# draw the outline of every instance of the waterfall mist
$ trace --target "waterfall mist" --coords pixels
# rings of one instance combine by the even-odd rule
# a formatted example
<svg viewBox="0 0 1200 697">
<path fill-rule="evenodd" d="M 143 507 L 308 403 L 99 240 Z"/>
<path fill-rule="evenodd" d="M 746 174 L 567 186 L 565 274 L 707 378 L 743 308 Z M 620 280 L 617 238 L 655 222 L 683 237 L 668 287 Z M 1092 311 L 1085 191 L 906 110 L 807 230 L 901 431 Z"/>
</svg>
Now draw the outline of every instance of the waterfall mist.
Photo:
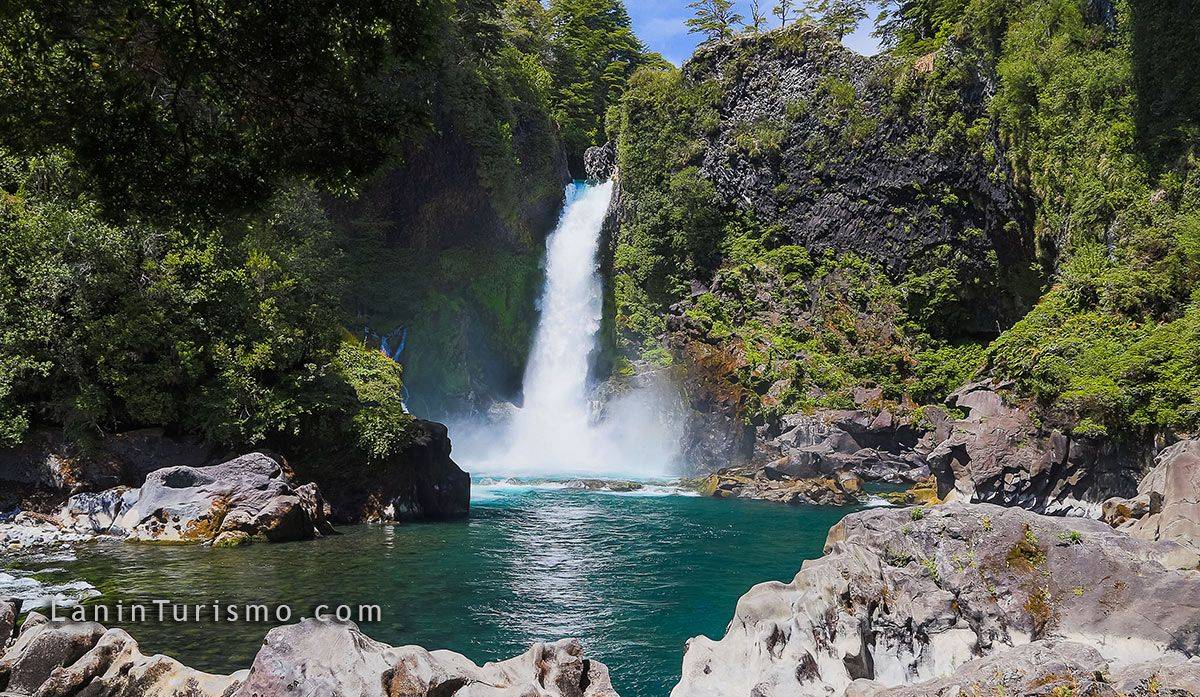
<svg viewBox="0 0 1200 697">
<path fill-rule="evenodd" d="M 525 476 L 584 475 L 595 476 L 652 477 L 669 475 L 679 448 L 679 395 L 667 379 L 644 378 L 634 387 L 603 401 L 595 398 L 595 385 L 589 384 L 589 365 L 598 345 L 604 295 L 598 263 L 601 230 L 613 192 L 612 182 L 594 186 L 574 185 L 568 187 L 565 207 L 557 228 L 546 240 L 545 280 L 539 304 L 541 312 L 525 374 L 523 406 L 492 417 L 491 423 L 455 424 L 455 458 L 473 473 Z"/>
</svg>

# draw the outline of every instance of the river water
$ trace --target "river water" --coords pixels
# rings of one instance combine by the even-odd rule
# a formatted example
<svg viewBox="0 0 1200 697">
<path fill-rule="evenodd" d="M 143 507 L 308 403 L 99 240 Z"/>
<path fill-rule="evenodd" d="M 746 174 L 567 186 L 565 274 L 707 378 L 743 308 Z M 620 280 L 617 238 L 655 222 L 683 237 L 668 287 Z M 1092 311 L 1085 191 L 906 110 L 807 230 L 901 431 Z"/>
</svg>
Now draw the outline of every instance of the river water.
<svg viewBox="0 0 1200 697">
<path fill-rule="evenodd" d="M 147 546 L 105 541 L 79 547 L 76 561 L 58 562 L 43 578 L 85 579 L 104 594 L 93 603 L 141 602 L 289 604 L 299 616 L 320 604 L 380 604 L 383 621 L 360 625 L 369 636 L 394 645 L 413 644 L 459 651 L 478 663 L 515 656 L 537 641 L 579 637 L 590 655 L 611 667 L 616 688 L 625 697 L 664 696 L 678 679 L 685 639 L 697 634 L 721 636 L 739 597 L 757 582 L 791 579 L 803 560 L 819 556 L 828 528 L 849 510 L 709 499 L 652 489 L 650 495 L 589 492 L 538 485 L 476 485 L 471 519 L 461 522 L 342 528 L 343 535 L 308 542 L 229 549 Z M 165 653 L 199 669 L 223 673 L 250 666 L 269 624 L 159 623 L 152 621 L 128 627 L 146 653 Z"/>
</svg>

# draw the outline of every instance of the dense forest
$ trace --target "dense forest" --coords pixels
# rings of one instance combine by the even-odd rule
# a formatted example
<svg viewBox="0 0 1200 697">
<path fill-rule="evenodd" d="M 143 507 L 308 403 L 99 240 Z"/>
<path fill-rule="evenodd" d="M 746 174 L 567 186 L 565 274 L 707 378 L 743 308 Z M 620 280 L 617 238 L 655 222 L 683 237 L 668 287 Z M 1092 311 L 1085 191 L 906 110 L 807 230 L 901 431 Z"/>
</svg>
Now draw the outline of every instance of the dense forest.
<svg viewBox="0 0 1200 697">
<path fill-rule="evenodd" d="M 527 349 L 540 240 L 552 226 L 571 164 L 596 140 L 604 112 L 639 66 L 664 62 L 644 51 L 619 0 L 556 0 L 547 8 L 534 0 L 288 2 L 267 7 L 224 0 L 198 3 L 116 0 L 101 3 L 45 2 L 8 4 L 0 31 L 0 373 L 0 444 L 17 445 L 39 429 L 59 427 L 85 451 L 121 429 L 155 426 L 237 448 L 269 443 L 292 453 L 352 449 L 361 462 L 386 458 L 404 445 L 408 432 L 401 367 L 379 351 L 380 336 L 405 323 L 429 334 L 473 310 L 504 337 L 509 363 L 519 366 Z M 455 189 L 429 194 L 420 215 L 406 215 L 401 228 L 363 224 L 380 181 L 426 177 L 430 158 L 452 159 L 475 201 L 452 201 Z M 450 351 L 464 337 L 449 331 L 409 358 L 436 379 L 472 381 Z M 494 233 L 464 242 L 467 231 L 445 223 L 445 210 L 492 211 Z M 522 210 L 523 201 L 536 194 L 549 201 L 550 221 Z"/>
</svg>

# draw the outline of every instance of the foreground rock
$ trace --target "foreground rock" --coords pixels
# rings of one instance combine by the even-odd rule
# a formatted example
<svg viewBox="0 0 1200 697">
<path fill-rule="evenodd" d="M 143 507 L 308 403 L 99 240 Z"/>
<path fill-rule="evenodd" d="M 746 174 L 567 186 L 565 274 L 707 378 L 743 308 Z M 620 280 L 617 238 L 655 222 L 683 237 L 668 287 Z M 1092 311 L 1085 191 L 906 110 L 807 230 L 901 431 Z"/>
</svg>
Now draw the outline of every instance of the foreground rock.
<svg viewBox="0 0 1200 697">
<path fill-rule="evenodd" d="M 306 539 L 332 532 L 320 493 L 314 485 L 293 486 L 283 465 L 273 457 L 262 453 L 251 453 L 218 465 L 203 467 L 176 466 L 157 470 L 148 475 L 144 485 L 137 489 L 118 488 L 98 493 L 78 494 L 70 499 L 59 514 L 58 521 L 69 530 L 121 536 L 132 541 L 234 545 L 256 540 L 282 542 Z"/>
<path fill-rule="evenodd" d="M 993 656 L 1034 641 L 1069 641 L 1092 649 L 1114 670 L 1142 670 L 1135 665 L 1149 661 L 1176 666 L 1200 652 L 1200 575 L 1195 554 L 1174 542 L 1143 542 L 1098 521 L 1041 516 L 1023 510 L 980 504 L 953 503 L 926 509 L 877 509 L 850 515 L 830 531 L 824 558 L 806 562 L 792 583 L 763 583 L 742 597 L 724 638 L 717 642 L 702 636 L 688 642 L 681 681 L 672 693 L 678 697 L 733 694 L 796 695 L 837 695 L 857 679 L 873 680 L 881 687 L 902 686 L 946 677 L 971 660 Z M 1187 662 L 1185 673 L 1195 676 L 1196 664 Z"/>
<path fill-rule="evenodd" d="M 996 655 L 971 661 L 963 665 L 950 677 L 913 686 L 888 688 L 869 680 L 856 680 L 847 690 L 846 697 L 925 697 L 929 695 L 1038 695 L 1084 697 L 1123 697 L 1171 695 L 1183 696 L 1200 694 L 1200 660 L 1172 656 L 1148 662 L 1137 663 L 1115 670 L 1096 649 L 1082 644 L 1064 641 L 1036 641 Z"/>
<path fill-rule="evenodd" d="M 396 648 L 375 641 L 362 634 L 353 624 L 307 620 L 270 631 L 250 668 L 225 677 L 195 671 L 166 656 L 143 656 L 134 640 L 121 629 L 106 629 L 95 623 L 56 624 L 33 612 L 16 640 L 0 658 L 0 688 L 5 694 L 55 697 L 371 697 L 471 696 L 616 697 L 605 665 L 585 658 L 579 641 L 569 639 L 535 646 L 522 656 L 480 667 L 459 654 L 410 646 Z"/>
</svg>

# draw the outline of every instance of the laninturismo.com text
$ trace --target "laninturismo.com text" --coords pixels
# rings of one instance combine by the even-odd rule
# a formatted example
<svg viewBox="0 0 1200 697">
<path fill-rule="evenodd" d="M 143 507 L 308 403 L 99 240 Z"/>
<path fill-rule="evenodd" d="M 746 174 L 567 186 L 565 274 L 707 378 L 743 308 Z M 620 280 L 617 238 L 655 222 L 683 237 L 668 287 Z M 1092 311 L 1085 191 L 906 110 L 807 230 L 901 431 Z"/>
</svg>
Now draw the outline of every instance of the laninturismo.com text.
<svg viewBox="0 0 1200 697">
<path fill-rule="evenodd" d="M 383 619 L 380 605 L 318 604 L 301 613 L 288 604 L 242 603 L 224 603 L 217 601 L 199 604 L 186 604 L 163 599 L 141 602 L 126 602 L 64 606 L 53 602 L 50 608 L 50 619 L 54 621 L 90 621 L 103 624 L 112 622 L 131 624 L 154 623 L 226 623 L 277 624 L 297 621 L 311 617 L 324 620 L 353 621 L 360 624 L 376 623 Z"/>
</svg>

